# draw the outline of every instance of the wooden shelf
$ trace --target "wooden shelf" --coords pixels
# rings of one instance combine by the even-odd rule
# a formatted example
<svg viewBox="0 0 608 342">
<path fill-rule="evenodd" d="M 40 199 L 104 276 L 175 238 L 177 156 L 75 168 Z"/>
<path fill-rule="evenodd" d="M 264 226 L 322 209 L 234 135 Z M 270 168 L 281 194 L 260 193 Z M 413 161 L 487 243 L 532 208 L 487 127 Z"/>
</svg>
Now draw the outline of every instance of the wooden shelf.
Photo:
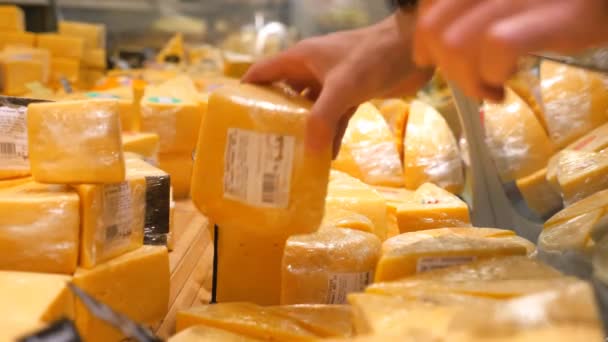
<svg viewBox="0 0 608 342">
<path fill-rule="evenodd" d="M 209 221 L 197 211 L 192 202 L 188 201 L 178 201 L 176 204 L 173 229 L 174 249 L 169 253 L 171 273 L 171 279 L 169 312 L 156 331 L 158 336 L 165 339 L 172 335 L 175 329 L 175 316 L 177 311 L 189 308 L 194 305 L 206 304 L 210 301 L 212 280 L 213 245 L 212 232 L 209 228 Z"/>
</svg>

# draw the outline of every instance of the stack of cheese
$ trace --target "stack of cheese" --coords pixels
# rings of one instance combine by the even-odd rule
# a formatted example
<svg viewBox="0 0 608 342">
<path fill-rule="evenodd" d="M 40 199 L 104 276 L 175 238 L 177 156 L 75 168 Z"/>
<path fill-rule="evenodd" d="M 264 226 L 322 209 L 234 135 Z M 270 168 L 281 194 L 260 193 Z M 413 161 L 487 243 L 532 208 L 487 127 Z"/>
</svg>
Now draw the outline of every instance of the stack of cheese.
<svg viewBox="0 0 608 342">
<path fill-rule="evenodd" d="M 185 75 L 172 78 L 158 85 L 148 85 L 140 103 L 140 131 L 156 133 L 160 139 L 159 156 L 158 154 L 160 168 L 170 174 L 174 193 L 176 198 L 187 198 L 190 194 L 190 183 L 192 174 L 193 158 L 201 121 L 207 108 L 206 100 L 200 96 L 191 79 Z M 201 151 L 206 151 L 205 147 Z"/>
<path fill-rule="evenodd" d="M 120 333 L 94 316 L 70 294 L 65 284 L 71 281 L 91 295 L 116 310 L 139 322 L 150 325 L 158 323 L 167 311 L 169 287 L 169 269 L 167 249 L 163 246 L 144 246 L 144 230 L 155 238 L 161 230 L 168 230 L 169 210 L 169 182 L 166 174 L 144 163 L 123 159 L 118 102 L 111 100 L 30 103 L 27 110 L 27 143 L 33 179 L 12 180 L 0 188 L 1 233 L 0 243 L 5 251 L 0 258 L 0 292 L 8 296 L 3 302 L 15 303 L 8 313 L 18 330 L 9 330 L 8 334 L 21 335 L 39 327 L 42 323 L 64 316 L 74 319 L 82 338 L 92 341 L 120 340 Z M 161 204 L 162 194 L 150 191 L 159 187 L 167 188 L 166 201 Z M 162 228 L 162 211 L 163 205 L 167 223 Z M 16 337 L 2 335 L 4 340 Z M 24 116 L 26 111 L 16 112 Z"/>
</svg>

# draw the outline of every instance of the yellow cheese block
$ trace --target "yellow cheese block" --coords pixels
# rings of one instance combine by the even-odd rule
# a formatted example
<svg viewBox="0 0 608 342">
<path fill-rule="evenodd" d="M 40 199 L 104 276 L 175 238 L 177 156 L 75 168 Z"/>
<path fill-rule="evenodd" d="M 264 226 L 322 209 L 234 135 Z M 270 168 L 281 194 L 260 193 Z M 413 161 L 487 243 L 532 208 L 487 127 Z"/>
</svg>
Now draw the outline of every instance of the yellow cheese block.
<svg viewBox="0 0 608 342">
<path fill-rule="evenodd" d="M 119 87 L 105 90 L 96 90 L 88 92 L 71 94 L 65 97 L 69 99 L 110 99 L 114 100 L 118 103 L 120 115 L 121 127 L 123 131 L 137 131 L 136 128 L 139 124 L 139 115 L 136 109 L 136 105 L 134 102 L 134 97 L 130 87 Z"/>
<path fill-rule="evenodd" d="M 76 82 L 79 80 L 80 66 L 80 62 L 78 59 L 65 57 L 54 57 L 54 55 L 51 59 L 50 76 L 50 82 L 53 84 L 58 84 L 63 79 L 64 79 L 70 82 Z"/>
<path fill-rule="evenodd" d="M 295 320 L 275 312 L 274 308 L 267 308 L 253 304 L 251 303 L 224 303 L 196 307 L 183 311 L 177 311 L 176 331 L 179 332 L 189 327 L 196 325 L 208 326 L 226 330 L 239 334 L 254 338 L 265 340 L 292 341 L 311 341 L 319 337 Z"/>
<path fill-rule="evenodd" d="M 154 133 L 138 132 L 122 132 L 122 142 L 124 151 L 136 153 L 140 155 L 148 162 L 154 165 L 158 163 L 159 139 L 158 135 Z"/>
<path fill-rule="evenodd" d="M 572 205 L 560 211 L 545 222 L 545 227 L 552 226 L 584 214 L 598 209 L 601 210 L 608 208 L 608 190 L 603 190 L 575 203 Z"/>
<path fill-rule="evenodd" d="M 411 202 L 415 192 L 404 188 L 397 188 L 377 186 L 373 188 L 381 195 L 381 196 L 385 198 L 388 206 L 394 208 L 395 212 L 397 208 L 401 203 L 407 203 Z"/>
<path fill-rule="evenodd" d="M 380 102 L 377 106 L 392 132 L 397 145 L 397 149 L 401 158 L 403 158 L 404 146 L 404 139 L 409 113 L 409 103 L 400 99 L 391 99 Z"/>
<path fill-rule="evenodd" d="M 309 330 L 320 336 L 327 337 L 350 337 L 353 333 L 351 316 L 352 312 L 349 305 L 335 305 L 301 304 L 299 305 L 288 305 L 272 307 L 277 314 L 284 315 L 295 320 Z"/>
<path fill-rule="evenodd" d="M 106 69 L 106 49 L 88 49 L 83 52 L 82 63 L 83 66 L 89 68 L 94 68 L 104 70 Z"/>
<path fill-rule="evenodd" d="M 608 121 L 608 86 L 600 74 L 550 61 L 543 61 L 541 65 L 541 90 L 544 107 L 544 112 L 550 137 L 558 147 L 564 147 L 593 129 Z"/>
<path fill-rule="evenodd" d="M 82 89 L 91 89 L 95 87 L 99 81 L 104 78 L 104 72 L 96 69 L 83 68 L 81 64 L 81 68 L 79 72 L 79 87 Z"/>
<path fill-rule="evenodd" d="M 445 119 L 432 107 L 420 101 L 413 101 L 410 107 L 410 112 L 405 137 L 404 161 L 405 181 L 406 189 L 416 189 L 425 183 L 431 182 L 453 193 L 461 193 L 464 183 L 463 166 L 457 142 Z"/>
<path fill-rule="evenodd" d="M 484 125 L 487 145 L 501 179 L 506 182 L 525 177 L 545 167 L 549 159 L 555 152 L 555 148 L 530 106 L 510 89 L 506 87 L 506 97 L 503 103 L 499 104 L 486 103 L 483 105 Z"/>
<path fill-rule="evenodd" d="M 60 20 L 58 24 L 58 32 L 63 35 L 80 38 L 83 40 L 84 47 L 86 50 L 102 48 L 105 48 L 106 29 L 104 24 L 96 24 L 72 21 Z"/>
<path fill-rule="evenodd" d="M 161 64 L 167 62 L 167 57 L 175 57 L 179 58 L 178 62 L 184 62 L 185 53 L 184 48 L 183 35 L 180 33 L 176 33 L 167 43 L 159 53 L 156 58 L 156 62 Z"/>
<path fill-rule="evenodd" d="M 48 50 L 24 46 L 17 44 L 18 45 L 11 44 L 13 45 L 6 45 L 0 54 L 5 58 L 20 60 L 31 60 L 38 61 L 42 63 L 44 72 L 42 78 L 42 83 L 46 83 L 50 75 L 51 56 Z"/>
<path fill-rule="evenodd" d="M 506 235 L 499 234 L 494 230 L 475 228 L 468 228 L 451 229 L 441 229 L 402 234 L 387 240 L 383 243 L 381 256 L 375 274 L 375 281 L 391 281 L 431 270 L 499 256 L 525 255 L 534 250 L 533 244 L 522 238 L 510 235 L 507 231 Z"/>
<path fill-rule="evenodd" d="M 517 179 L 516 185 L 529 208 L 538 215 L 542 217 L 554 213 L 562 207 L 562 199 L 560 195 L 549 182 L 547 178 L 547 168 L 544 168 L 524 178 Z"/>
<path fill-rule="evenodd" d="M 594 235 L 605 234 L 605 220 L 604 216 L 608 216 L 605 209 L 600 208 L 590 211 L 555 224 L 546 223 L 538 239 L 538 243 L 539 249 L 545 252 L 557 252 L 574 251 L 589 252 L 595 243 Z"/>
<path fill-rule="evenodd" d="M 240 54 L 229 52 L 224 52 L 223 57 L 223 72 L 225 76 L 235 78 L 239 78 L 243 77 L 249 68 L 253 65 L 254 61 L 253 56 Z"/>
<path fill-rule="evenodd" d="M 348 210 L 337 208 L 326 208 L 324 217 L 321 226 L 323 227 L 344 228 L 357 230 L 365 232 L 373 233 L 375 229 L 372 221 L 367 216 Z"/>
<path fill-rule="evenodd" d="M 220 225 L 230 224 L 253 230 L 262 235 L 286 232 L 303 233 L 316 231 L 322 219 L 330 165 L 331 149 L 313 152 L 304 147 L 305 130 L 311 104 L 303 98 L 290 96 L 281 91 L 244 84 L 237 87 L 223 87 L 212 93 L 209 99 L 209 113 L 202 122 L 193 175 L 192 194 L 193 200 L 198 209 Z"/>
<path fill-rule="evenodd" d="M 0 57 L 0 89 L 3 94 L 13 96 L 23 95 L 29 91 L 27 85 L 31 83 L 38 82 L 42 83 L 44 81 L 45 71 L 45 66 L 40 61 L 29 59 L 22 60 L 14 59 L 4 59 Z"/>
<path fill-rule="evenodd" d="M 557 172 L 559 184 L 566 206 L 604 189 L 608 189 L 608 150 L 599 153 L 591 152 L 585 152 L 569 151 L 562 155 L 560 159 Z"/>
<path fill-rule="evenodd" d="M 32 178 L 28 176 L 24 177 L 21 177 L 2 180 L 0 180 L 0 189 L 10 188 L 27 183 L 32 181 Z"/>
<path fill-rule="evenodd" d="M 0 180 L 13 179 L 30 175 L 30 164 L 28 156 L 27 122 L 26 107 L 15 103 L 9 100 L 8 102 L 0 106 L 0 135 Z"/>
<path fill-rule="evenodd" d="M 200 97 L 191 79 L 186 76 L 179 76 L 168 80 L 158 85 L 150 85 L 146 87 L 144 95 L 141 101 L 141 131 L 154 132 L 160 136 L 160 153 L 175 152 L 192 152 L 196 144 L 200 123 L 206 110 L 205 104 L 200 102 Z"/>
<path fill-rule="evenodd" d="M 381 242 L 375 235 L 357 230 L 333 228 L 322 228 L 316 233 L 305 235 L 296 235 L 289 238 L 286 244 L 282 262 L 281 295 L 281 304 L 345 304 L 348 293 L 361 291 L 372 282 L 375 267 L 380 254 Z"/>
<path fill-rule="evenodd" d="M 3 31 L 0 27 L 0 50 L 7 46 L 11 45 L 15 46 L 34 47 L 36 37 L 35 34 L 29 32 L 11 31 Z M 0 17 L 2 16 L 0 13 Z"/>
<path fill-rule="evenodd" d="M 409 196 L 409 201 L 399 203 L 396 208 L 396 213 L 399 229 L 402 233 L 446 227 L 463 227 L 470 226 L 470 218 L 468 205 L 456 196 L 430 183 L 425 183 L 417 189 L 413 196 Z"/>
<path fill-rule="evenodd" d="M 199 342 L 203 341 L 226 342 L 259 342 L 259 339 L 252 338 L 225 330 L 206 326 L 193 326 L 188 328 L 169 338 L 168 342 Z"/>
<path fill-rule="evenodd" d="M 46 185 L 30 182 L 0 191 L 0 246 L 2 253 L 0 260 L 0 269 L 9 270 L 71 274 L 75 271 L 78 257 L 80 223 L 79 216 L 79 199 L 77 193 L 61 185 Z"/>
<path fill-rule="evenodd" d="M 183 199 L 191 197 L 190 196 L 193 164 L 194 163 L 192 153 L 160 153 L 158 157 L 159 168 L 166 172 L 170 175 L 175 198 L 178 199 Z"/>
<path fill-rule="evenodd" d="M 0 31 L 25 31 L 25 17 L 23 11 L 20 7 L 13 5 L 0 5 Z"/>
<path fill-rule="evenodd" d="M 67 283 L 71 281 L 71 276 L 36 273 L 0 271 L 0 300 L 2 307 L 3 318 L 1 324 L 0 339 L 4 341 L 15 341 L 22 336 L 43 328 L 44 324 L 50 323 L 62 318 L 74 318 L 74 299 L 67 287 Z"/>
<path fill-rule="evenodd" d="M 387 123 L 373 104 L 364 102 L 357 110 L 350 120 L 342 141 L 342 147 L 336 159 L 332 164 L 333 168 L 347 173 L 369 184 L 399 187 L 404 185 L 403 169 L 395 140 Z"/>
<path fill-rule="evenodd" d="M 450 341 L 457 342 L 524 342 L 547 341 L 561 341 L 565 342 L 572 341 L 585 341 L 602 342 L 604 339 L 602 329 L 597 327 L 582 326 L 574 323 L 572 324 L 563 324 L 551 326 L 544 326 L 534 329 L 520 330 L 497 335 L 485 333 L 478 336 L 467 333 L 459 334 L 454 334 L 450 336 Z"/>
<path fill-rule="evenodd" d="M 123 181 L 125 177 L 125 169 L 120 132 L 118 105 L 116 101 L 108 100 L 84 100 L 47 103 L 36 103 L 28 105 L 28 128 L 29 154 L 33 176 L 36 181 L 51 183 L 114 183 Z"/>
<path fill-rule="evenodd" d="M 86 268 L 90 268 L 100 263 L 142 246 L 144 238 L 144 222 L 146 206 L 146 179 L 142 176 L 134 176 L 130 174 L 127 180 L 121 183 L 92 185 L 92 184 L 74 186 L 80 195 L 81 209 L 81 223 L 80 266 Z"/>
<path fill-rule="evenodd" d="M 53 58 L 58 57 L 70 58 L 78 60 L 83 57 L 84 49 L 84 42 L 82 38 L 75 37 L 56 33 L 44 33 L 37 35 L 37 41 L 36 43 L 37 47 L 49 50 Z"/>
<path fill-rule="evenodd" d="M 388 208 L 386 203 L 382 197 L 370 186 L 362 182 L 357 179 L 339 171 L 331 171 L 331 178 L 328 187 L 325 207 L 326 215 L 324 219 L 327 223 L 336 225 L 345 228 L 350 228 L 373 232 L 381 240 L 385 240 L 387 236 L 387 230 L 389 225 Z M 368 230 L 369 225 L 363 218 L 349 217 L 346 222 L 342 221 L 345 217 L 344 212 L 356 215 L 360 215 L 369 220 L 372 225 L 372 231 Z M 347 223 L 352 225 L 348 227 L 344 226 Z M 353 224 L 356 219 L 359 224 Z"/>
<path fill-rule="evenodd" d="M 154 246 L 145 246 L 97 266 L 90 270 L 78 269 L 73 278 L 73 283 L 98 300 L 106 304 L 112 309 L 125 315 L 134 321 L 150 327 L 160 323 L 167 313 L 169 303 L 169 282 L 170 274 L 168 253 L 166 247 Z M 89 311 L 81 302 L 77 300 L 75 309 L 76 317 L 76 325 L 83 340 L 90 341 L 118 341 L 124 338 L 120 332 L 92 315 Z"/>
</svg>

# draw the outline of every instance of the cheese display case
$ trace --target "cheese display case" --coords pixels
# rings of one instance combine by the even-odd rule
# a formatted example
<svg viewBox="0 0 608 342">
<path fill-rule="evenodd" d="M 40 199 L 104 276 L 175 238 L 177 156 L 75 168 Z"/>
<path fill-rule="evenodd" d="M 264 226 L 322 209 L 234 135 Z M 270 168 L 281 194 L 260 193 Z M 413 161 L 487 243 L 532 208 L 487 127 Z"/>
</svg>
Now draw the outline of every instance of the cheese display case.
<svg viewBox="0 0 608 342">
<path fill-rule="evenodd" d="M 606 335 L 608 304 L 608 73 L 571 66 L 576 60 L 553 57 L 522 64 L 519 74 L 507 83 L 503 103 L 473 102 L 439 73 L 416 95 L 372 100 L 358 106 L 345 132 L 340 151 L 332 161 L 330 149 L 313 153 L 304 147 L 307 119 L 314 103 L 283 84 L 259 86 L 240 83 L 239 79 L 258 59 L 277 53 L 305 37 L 368 25 L 390 12 L 386 2 L 267 0 L 199 1 L 173 0 L 84 1 L 56 0 L 0 5 L 0 274 L 0 340 L 52 340 L 48 336 L 60 334 L 70 341 L 501 341 L 603 341 Z"/>
</svg>

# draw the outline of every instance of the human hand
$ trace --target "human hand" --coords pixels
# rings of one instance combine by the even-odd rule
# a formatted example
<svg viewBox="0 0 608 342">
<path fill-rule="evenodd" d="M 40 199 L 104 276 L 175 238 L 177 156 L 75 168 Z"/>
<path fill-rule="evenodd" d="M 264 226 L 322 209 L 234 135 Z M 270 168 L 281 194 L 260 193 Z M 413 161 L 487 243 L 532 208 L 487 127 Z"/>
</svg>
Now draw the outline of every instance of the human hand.
<svg viewBox="0 0 608 342">
<path fill-rule="evenodd" d="M 434 65 L 440 68 L 445 77 L 457 83 L 468 96 L 498 100 L 502 98 L 502 86 L 517 70 L 518 58 L 528 53 L 547 51 L 563 53 L 573 53 L 608 42 L 608 1 L 604 0 L 428 0 L 421 3 L 418 13 L 418 20 L 414 38 L 414 61 L 420 66 Z"/>
<path fill-rule="evenodd" d="M 402 96 L 414 93 L 430 78 L 432 72 L 418 70 L 411 60 L 411 38 L 414 19 L 403 13 L 398 13 L 377 24 L 363 29 L 341 32 L 302 41 L 289 50 L 255 64 L 242 79 L 246 82 L 264 84 L 283 81 L 299 92 L 307 89 L 309 97 L 315 101 L 308 123 L 306 144 L 312 151 L 320 151 L 333 143 L 334 158 L 337 153 L 348 122 L 358 105 L 372 98 L 398 95 Z"/>
</svg>

